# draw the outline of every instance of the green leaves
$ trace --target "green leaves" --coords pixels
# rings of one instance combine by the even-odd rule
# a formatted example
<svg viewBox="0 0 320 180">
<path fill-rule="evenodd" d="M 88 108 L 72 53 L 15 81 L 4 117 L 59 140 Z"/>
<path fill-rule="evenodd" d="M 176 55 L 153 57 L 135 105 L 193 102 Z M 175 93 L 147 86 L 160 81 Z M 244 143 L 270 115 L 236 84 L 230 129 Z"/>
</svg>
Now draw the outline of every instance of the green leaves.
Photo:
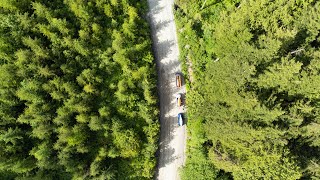
<svg viewBox="0 0 320 180">
<path fill-rule="evenodd" d="M 256 85 L 261 88 L 273 88 L 278 90 L 279 92 L 288 91 L 293 88 L 292 87 L 293 84 L 299 84 L 298 76 L 301 69 L 302 63 L 298 62 L 297 62 L 293 59 L 286 58 L 282 58 L 280 63 L 275 63 L 271 66 L 267 68 L 269 69 L 255 79 L 254 82 L 258 84 Z"/>
<path fill-rule="evenodd" d="M 256 177 L 260 177 L 264 179 L 298 179 L 302 176 L 299 172 L 300 169 L 297 167 L 293 161 L 284 156 L 281 156 L 281 152 L 273 152 L 269 154 L 265 154 L 261 157 L 251 158 L 246 162 L 245 162 L 240 170 L 234 171 L 234 179 L 256 179 Z M 288 155 L 288 153 L 285 154 Z"/>
<path fill-rule="evenodd" d="M 184 71 L 190 73 L 190 68 L 195 80 L 191 83 L 187 99 L 189 117 L 188 124 L 192 138 L 189 143 L 191 156 L 197 155 L 196 151 L 192 151 L 196 143 L 198 150 L 202 150 L 215 167 L 231 173 L 234 179 L 287 179 L 312 178 L 317 179 L 319 170 L 319 135 L 316 131 L 319 123 L 319 45 L 318 41 L 319 31 L 319 3 L 315 1 L 278 0 L 274 1 L 266 0 L 256 1 L 252 0 L 239 2 L 235 1 L 207 2 L 179 0 L 177 9 L 178 27 L 181 55 L 181 59 L 184 63 Z M 191 162 L 185 169 L 183 175 L 189 174 L 190 168 L 201 177 L 202 169 L 198 168 L 203 162 Z M 190 162 L 194 157 L 189 157 Z"/>
<path fill-rule="evenodd" d="M 115 146 L 116 147 L 120 157 L 127 158 L 137 157 L 140 147 L 140 140 L 136 137 L 138 137 L 133 130 L 126 130 L 122 127 L 116 122 L 114 122 L 113 125 L 112 129 L 113 133 L 112 132 L 113 138 L 114 136 L 113 142 Z"/>
<path fill-rule="evenodd" d="M 151 44 L 148 26 L 142 17 L 146 12 L 146 1 L 138 2 L 97 0 L 95 1 L 61 0 L 37 2 L 28 0 L 14 1 L 6 0 L 0 2 L 2 9 L 0 13 L 0 138 L 0 177 L 10 177 L 10 172 L 15 178 L 38 179 L 120 179 L 151 179 L 154 173 L 157 136 L 159 129 L 157 118 L 158 112 L 155 94 L 155 68 L 151 51 Z M 117 126 L 112 122 L 117 122 L 122 125 Z"/>
</svg>

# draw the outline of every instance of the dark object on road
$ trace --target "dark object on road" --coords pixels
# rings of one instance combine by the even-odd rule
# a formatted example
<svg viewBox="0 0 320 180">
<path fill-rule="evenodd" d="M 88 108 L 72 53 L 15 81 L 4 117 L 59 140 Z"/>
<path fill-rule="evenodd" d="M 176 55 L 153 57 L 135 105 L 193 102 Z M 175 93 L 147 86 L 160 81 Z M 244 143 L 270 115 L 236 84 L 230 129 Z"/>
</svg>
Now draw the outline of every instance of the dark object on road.
<svg viewBox="0 0 320 180">
<path fill-rule="evenodd" d="M 179 126 L 183 126 L 183 118 L 182 113 L 179 113 L 178 116 L 178 124 Z"/>
<path fill-rule="evenodd" d="M 181 87 L 182 85 L 182 75 L 180 73 L 176 73 L 175 75 L 176 79 L 176 85 L 177 87 Z"/>
</svg>

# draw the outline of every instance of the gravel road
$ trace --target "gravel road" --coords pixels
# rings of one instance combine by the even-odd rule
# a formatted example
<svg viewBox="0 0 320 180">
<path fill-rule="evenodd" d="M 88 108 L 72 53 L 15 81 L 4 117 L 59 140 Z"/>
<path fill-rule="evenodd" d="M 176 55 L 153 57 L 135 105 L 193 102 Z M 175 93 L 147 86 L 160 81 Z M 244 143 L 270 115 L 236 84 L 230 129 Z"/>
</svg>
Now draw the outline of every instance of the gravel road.
<svg viewBox="0 0 320 180">
<path fill-rule="evenodd" d="M 179 51 L 177 42 L 176 27 L 174 22 L 173 7 L 174 0 L 148 0 L 149 8 L 149 12 L 148 14 L 150 23 L 153 42 L 153 48 L 157 64 L 158 78 L 158 91 L 160 102 L 160 127 L 159 154 L 156 175 L 156 179 L 161 180 L 179 180 L 179 168 L 185 163 L 186 135 L 186 125 L 179 127 L 177 123 L 177 114 L 184 111 L 184 107 L 177 107 L 176 104 L 175 98 L 178 93 L 182 93 L 185 94 L 186 90 L 185 91 L 184 81 L 182 88 L 177 88 L 175 84 L 175 72 L 181 72 L 180 63 L 178 59 L 179 55 Z"/>
</svg>

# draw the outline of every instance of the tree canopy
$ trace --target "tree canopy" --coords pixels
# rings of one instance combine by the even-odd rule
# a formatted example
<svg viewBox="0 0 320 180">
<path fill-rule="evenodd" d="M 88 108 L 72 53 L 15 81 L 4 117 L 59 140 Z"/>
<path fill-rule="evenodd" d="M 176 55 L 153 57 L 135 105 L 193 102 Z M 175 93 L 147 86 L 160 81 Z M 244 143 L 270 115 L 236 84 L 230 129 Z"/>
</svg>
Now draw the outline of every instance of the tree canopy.
<svg viewBox="0 0 320 180">
<path fill-rule="evenodd" d="M 181 60 L 185 63 L 184 67 L 187 72 L 188 65 L 192 64 L 194 81 L 189 83 L 189 88 L 187 100 L 191 138 L 189 159 L 196 151 L 191 149 L 194 145 L 193 141 L 198 142 L 197 148 L 202 151 L 210 166 L 214 165 L 215 172 L 221 170 L 215 176 L 227 177 L 231 174 L 233 179 L 316 179 L 320 178 L 319 114 L 320 68 L 320 38 L 320 4 L 316 1 L 282 0 L 214 1 L 187 1 L 179 0 L 176 15 L 178 22 L 179 40 L 182 51 Z M 195 166 L 187 163 L 187 169 L 182 172 L 187 174 L 189 166 Z"/>
<path fill-rule="evenodd" d="M 155 159 L 154 155 L 157 148 L 158 122 L 158 110 L 156 106 L 157 100 L 155 94 L 155 68 L 151 51 L 151 44 L 148 26 L 144 18 L 147 8 L 146 1 L 138 2 L 129 1 L 99 0 L 88 1 L 80 0 L 56 0 L 52 1 L 32 0 L 15 1 L 11 0 L 1 0 L 0 5 L 0 143 L 0 177 L 7 179 L 114 179 L 149 179 L 153 177 L 155 164 Z"/>
</svg>

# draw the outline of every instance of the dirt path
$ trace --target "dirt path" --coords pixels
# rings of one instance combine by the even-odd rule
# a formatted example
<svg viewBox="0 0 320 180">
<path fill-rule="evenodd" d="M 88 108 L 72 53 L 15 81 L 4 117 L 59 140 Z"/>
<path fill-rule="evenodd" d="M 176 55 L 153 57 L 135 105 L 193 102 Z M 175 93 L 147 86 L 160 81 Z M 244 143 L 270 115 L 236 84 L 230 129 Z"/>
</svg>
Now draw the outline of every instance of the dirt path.
<svg viewBox="0 0 320 180">
<path fill-rule="evenodd" d="M 156 179 L 161 180 L 173 180 L 180 179 L 178 169 L 183 165 L 185 160 L 186 132 L 186 127 L 184 126 L 179 127 L 177 123 L 177 114 L 180 112 L 184 112 L 184 108 L 180 107 L 181 108 L 176 107 L 175 97 L 177 93 L 185 93 L 185 86 L 178 89 L 175 84 L 175 72 L 179 72 L 181 71 L 179 59 L 178 61 L 179 51 L 177 41 L 176 29 L 174 21 L 173 8 L 173 0 L 148 0 L 149 8 L 149 20 L 150 20 L 154 51 L 157 65 L 158 77 L 158 89 L 160 101 L 160 122 L 161 124 L 160 133 L 158 165 L 156 175 Z"/>
</svg>

